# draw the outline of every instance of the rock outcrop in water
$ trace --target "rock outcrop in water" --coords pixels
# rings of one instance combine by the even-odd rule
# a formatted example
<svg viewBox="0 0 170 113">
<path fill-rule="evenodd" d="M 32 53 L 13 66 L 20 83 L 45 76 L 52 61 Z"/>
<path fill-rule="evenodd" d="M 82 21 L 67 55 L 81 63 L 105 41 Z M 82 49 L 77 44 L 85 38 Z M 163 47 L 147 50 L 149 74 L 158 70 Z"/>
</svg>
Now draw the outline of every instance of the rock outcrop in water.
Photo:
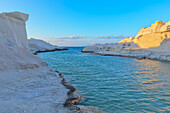
<svg viewBox="0 0 170 113">
<path fill-rule="evenodd" d="M 158 60 L 165 61 L 170 61 L 170 47 L 169 49 L 170 43 L 170 21 L 166 23 L 164 23 L 161 21 L 157 21 L 149 27 L 147 28 L 142 28 L 135 37 L 131 37 L 129 38 L 127 37 L 119 42 L 118 44 L 114 44 L 108 48 L 107 45 L 100 46 L 96 45 L 84 48 L 82 51 L 83 52 L 93 52 L 97 54 L 103 55 L 120 56 L 135 57 L 139 59 L 145 59 L 145 58 Z"/>
<path fill-rule="evenodd" d="M 4 13 L 0 14 L 0 84 L 0 112 L 7 113 L 19 113 L 23 112 L 32 113 L 34 112 L 39 113 L 53 113 L 60 112 L 64 113 L 73 112 L 80 112 L 71 104 L 67 105 L 67 107 L 64 106 L 66 102 L 69 104 L 68 97 L 69 87 L 66 88 L 62 83 L 63 79 L 59 75 L 59 73 L 52 71 L 47 65 L 47 63 L 42 60 L 38 57 L 32 54 L 29 49 L 28 44 L 27 36 L 25 27 L 25 23 L 28 19 L 28 15 L 18 12 L 13 12 L 11 13 Z M 70 92 L 74 94 L 74 91 Z"/>
<path fill-rule="evenodd" d="M 33 54 L 36 54 L 40 52 L 46 52 L 55 51 L 68 50 L 67 48 L 63 48 L 52 45 L 42 40 L 31 38 L 29 38 L 28 41 L 29 46 L 30 50 Z"/>
</svg>

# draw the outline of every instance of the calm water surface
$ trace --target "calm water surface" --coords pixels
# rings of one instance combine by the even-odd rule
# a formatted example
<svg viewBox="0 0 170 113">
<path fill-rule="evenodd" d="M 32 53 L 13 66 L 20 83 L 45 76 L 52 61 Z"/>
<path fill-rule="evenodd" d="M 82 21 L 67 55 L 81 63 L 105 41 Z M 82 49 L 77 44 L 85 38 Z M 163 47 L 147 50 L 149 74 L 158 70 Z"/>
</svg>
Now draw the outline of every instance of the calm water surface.
<svg viewBox="0 0 170 113">
<path fill-rule="evenodd" d="M 72 83 L 78 90 L 78 93 L 83 96 L 83 100 L 79 104 L 89 106 L 95 106 L 100 108 L 110 113 L 117 112 L 170 112 L 170 63 L 150 60 L 139 60 L 131 58 L 106 56 L 93 55 L 86 53 L 82 53 L 80 52 L 82 48 L 69 48 L 69 50 L 64 52 L 64 54 L 61 53 L 64 51 L 59 51 L 44 53 L 39 53 L 38 56 L 48 63 L 53 70 L 57 70 L 64 74 L 66 79 Z"/>
</svg>

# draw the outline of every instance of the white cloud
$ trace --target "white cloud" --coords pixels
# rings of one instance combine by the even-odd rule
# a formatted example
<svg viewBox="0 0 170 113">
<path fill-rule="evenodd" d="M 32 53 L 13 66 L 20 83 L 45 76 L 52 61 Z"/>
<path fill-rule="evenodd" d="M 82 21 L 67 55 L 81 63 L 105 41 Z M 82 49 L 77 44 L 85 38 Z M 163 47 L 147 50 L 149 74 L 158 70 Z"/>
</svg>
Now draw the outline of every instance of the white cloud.
<svg viewBox="0 0 170 113">
<path fill-rule="evenodd" d="M 124 38 L 124 36 L 123 35 L 115 36 L 110 35 L 108 36 L 104 36 L 102 35 L 97 38 L 106 39 L 115 39 L 120 38 Z"/>
<path fill-rule="evenodd" d="M 79 39 L 83 38 L 83 36 L 79 36 L 73 35 L 74 36 L 62 37 L 57 38 L 59 39 Z"/>
<path fill-rule="evenodd" d="M 123 38 L 125 38 L 121 35 L 117 36 L 104 36 L 96 37 L 82 36 L 78 36 L 75 35 L 66 37 L 52 38 L 46 38 L 45 40 L 49 43 L 54 44 L 52 45 L 65 46 L 87 46 L 92 45 L 97 43 L 99 44 L 110 43 L 114 43 L 118 42 Z M 108 39 L 113 39 L 111 40 Z"/>
</svg>

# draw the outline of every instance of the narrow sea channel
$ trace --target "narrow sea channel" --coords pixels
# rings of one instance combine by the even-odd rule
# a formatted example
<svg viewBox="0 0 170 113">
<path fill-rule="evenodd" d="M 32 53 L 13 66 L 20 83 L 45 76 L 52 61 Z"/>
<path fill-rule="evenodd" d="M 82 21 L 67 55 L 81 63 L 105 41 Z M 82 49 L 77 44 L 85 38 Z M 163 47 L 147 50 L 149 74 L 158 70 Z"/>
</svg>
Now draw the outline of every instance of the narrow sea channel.
<svg viewBox="0 0 170 113">
<path fill-rule="evenodd" d="M 82 101 L 78 104 L 82 105 L 98 107 L 109 113 L 118 112 L 170 112 L 170 63 L 151 60 L 139 60 L 132 58 L 120 57 L 106 56 L 92 55 L 88 53 L 81 53 L 81 47 L 70 47 L 68 51 L 59 51 L 43 53 L 39 53 L 38 56 L 48 63 L 51 68 L 60 72 L 64 74 L 67 81 L 74 85 L 78 90 L 79 95 L 83 96 Z"/>
</svg>

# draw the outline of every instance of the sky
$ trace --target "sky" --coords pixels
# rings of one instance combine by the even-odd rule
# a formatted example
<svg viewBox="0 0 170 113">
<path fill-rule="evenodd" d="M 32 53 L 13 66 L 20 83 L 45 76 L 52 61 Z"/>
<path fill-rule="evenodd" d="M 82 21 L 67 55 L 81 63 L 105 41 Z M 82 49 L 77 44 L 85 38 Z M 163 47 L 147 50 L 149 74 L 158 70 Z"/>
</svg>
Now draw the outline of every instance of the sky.
<svg viewBox="0 0 170 113">
<path fill-rule="evenodd" d="M 162 20 L 162 21 L 166 22 L 170 21 L 170 0 L 0 0 L 0 12 L 9 12 L 18 11 L 29 14 L 29 19 L 26 24 L 27 33 L 29 38 L 35 38 L 42 39 L 46 41 L 55 45 L 64 46 L 86 46 L 91 45 L 97 43 L 116 43 L 125 37 L 135 36 L 141 28 L 150 26 L 153 23 L 158 20 Z"/>
</svg>

